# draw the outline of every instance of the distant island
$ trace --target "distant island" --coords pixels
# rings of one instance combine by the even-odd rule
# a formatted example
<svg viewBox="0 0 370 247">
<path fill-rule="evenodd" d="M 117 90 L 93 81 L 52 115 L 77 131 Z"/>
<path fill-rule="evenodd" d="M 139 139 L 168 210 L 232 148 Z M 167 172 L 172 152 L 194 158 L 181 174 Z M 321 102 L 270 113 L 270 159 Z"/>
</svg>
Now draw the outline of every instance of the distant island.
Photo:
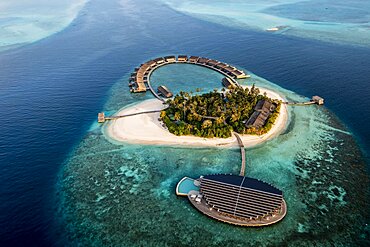
<svg viewBox="0 0 370 247">
<path fill-rule="evenodd" d="M 268 132 L 272 127 L 279 114 L 281 103 L 279 100 L 269 98 L 266 94 L 260 94 L 260 90 L 253 85 L 250 89 L 241 87 L 230 87 L 227 91 L 224 87 L 220 93 L 216 88 L 214 91 L 200 95 L 194 95 L 190 92 L 181 92 L 172 99 L 167 100 L 168 108 L 161 111 L 160 118 L 164 123 L 169 131 L 177 136 L 190 135 L 207 138 L 226 138 L 231 137 L 233 131 L 242 134 L 262 135 Z"/>
</svg>

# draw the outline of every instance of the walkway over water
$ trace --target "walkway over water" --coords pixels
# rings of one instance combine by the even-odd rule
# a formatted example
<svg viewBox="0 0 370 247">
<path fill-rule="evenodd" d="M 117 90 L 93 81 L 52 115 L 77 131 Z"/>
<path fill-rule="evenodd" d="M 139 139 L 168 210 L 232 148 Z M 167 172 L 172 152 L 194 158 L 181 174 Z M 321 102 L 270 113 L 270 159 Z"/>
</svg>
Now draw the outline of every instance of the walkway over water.
<svg viewBox="0 0 370 247">
<path fill-rule="evenodd" d="M 240 149 L 242 158 L 242 163 L 240 172 L 240 176 L 245 176 L 246 159 L 245 150 L 245 148 L 241 138 L 239 134 L 235 132 L 233 132 L 233 133 L 237 139 Z"/>
<path fill-rule="evenodd" d="M 106 117 L 104 112 L 99 113 L 98 116 L 98 121 L 99 123 L 103 123 L 107 120 L 113 120 L 121 118 L 133 116 L 143 114 L 147 114 L 160 112 L 163 110 L 150 110 L 152 111 L 147 111 L 139 112 L 128 114 L 123 115 L 113 116 Z"/>
<path fill-rule="evenodd" d="M 319 96 L 313 96 L 311 100 L 306 102 L 281 102 L 284 104 L 289 105 L 302 106 L 315 104 L 322 105 L 324 104 L 324 99 Z"/>
</svg>

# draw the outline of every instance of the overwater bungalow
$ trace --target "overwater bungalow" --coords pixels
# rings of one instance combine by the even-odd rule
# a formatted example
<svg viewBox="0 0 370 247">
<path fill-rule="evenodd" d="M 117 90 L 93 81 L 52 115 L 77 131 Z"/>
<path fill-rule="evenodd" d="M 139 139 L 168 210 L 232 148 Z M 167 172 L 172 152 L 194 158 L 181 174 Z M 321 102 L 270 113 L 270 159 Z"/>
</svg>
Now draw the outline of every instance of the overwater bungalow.
<svg viewBox="0 0 370 247">
<path fill-rule="evenodd" d="M 176 57 L 174 56 L 166 56 L 163 58 L 167 61 L 165 62 L 176 62 Z"/>
<path fill-rule="evenodd" d="M 215 67 L 219 62 L 215 60 L 210 59 L 210 60 L 207 61 L 207 64 L 213 67 Z"/>
<path fill-rule="evenodd" d="M 229 65 L 226 64 L 221 62 L 215 65 L 216 68 L 221 70 Z"/>
<path fill-rule="evenodd" d="M 178 58 L 179 63 L 180 62 L 184 62 L 188 61 L 188 59 L 187 55 L 179 55 Z"/>
<path fill-rule="evenodd" d="M 199 58 L 199 56 L 190 56 L 189 61 L 191 63 L 197 63 Z"/>
<path fill-rule="evenodd" d="M 238 79 L 244 79 L 250 77 L 250 76 L 245 74 L 243 71 L 239 70 L 235 70 L 230 73 L 234 74 L 232 75 Z"/>
<path fill-rule="evenodd" d="M 157 88 L 158 93 L 162 95 L 164 97 L 169 98 L 173 96 L 173 93 L 165 86 L 162 85 Z"/>
<path fill-rule="evenodd" d="M 222 79 L 222 83 L 225 88 L 229 89 L 230 88 L 234 88 L 238 86 L 230 79 L 231 78 L 225 77 Z"/>
<path fill-rule="evenodd" d="M 228 65 L 224 67 L 223 68 L 222 70 L 227 73 L 232 73 L 235 69 L 235 68 L 229 65 Z"/>
<path fill-rule="evenodd" d="M 312 101 L 319 105 L 323 105 L 324 103 L 324 99 L 321 97 L 317 96 L 313 96 L 311 101 Z"/>
<path fill-rule="evenodd" d="M 146 63 L 146 64 L 151 67 L 155 67 L 157 63 L 155 62 L 157 61 L 151 60 Z"/>
<path fill-rule="evenodd" d="M 161 58 L 157 58 L 153 60 L 154 62 L 155 60 L 156 64 L 161 64 L 165 62 L 164 58 L 160 57 Z"/>
<path fill-rule="evenodd" d="M 197 63 L 202 64 L 206 64 L 209 60 L 210 59 L 202 57 L 200 58 L 199 58 Z"/>
</svg>

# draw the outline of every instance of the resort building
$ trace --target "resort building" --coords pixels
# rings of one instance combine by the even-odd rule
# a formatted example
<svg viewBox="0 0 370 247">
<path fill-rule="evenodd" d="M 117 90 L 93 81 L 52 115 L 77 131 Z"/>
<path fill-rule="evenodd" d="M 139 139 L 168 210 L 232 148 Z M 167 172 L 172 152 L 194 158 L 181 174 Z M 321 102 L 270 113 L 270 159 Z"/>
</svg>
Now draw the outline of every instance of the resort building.
<svg viewBox="0 0 370 247">
<path fill-rule="evenodd" d="M 238 70 L 235 70 L 231 72 L 234 77 L 238 79 L 244 79 L 249 77 L 251 76 L 247 75 L 242 71 Z"/>
<path fill-rule="evenodd" d="M 188 61 L 188 57 L 185 55 L 179 55 L 178 58 L 178 62 L 184 62 Z"/>
<path fill-rule="evenodd" d="M 222 70 L 229 65 L 226 64 L 224 63 L 219 62 L 221 63 L 219 63 L 216 65 L 215 66 L 216 68 Z"/>
<path fill-rule="evenodd" d="M 166 62 L 171 62 L 169 63 L 173 62 L 176 62 L 176 57 L 174 56 L 165 56 L 164 58 Z"/>
<path fill-rule="evenodd" d="M 157 88 L 158 93 L 162 95 L 163 97 L 168 98 L 172 97 L 173 95 L 173 93 L 165 86 L 162 85 Z"/>
<path fill-rule="evenodd" d="M 161 58 L 157 58 L 153 60 L 154 62 L 155 60 L 156 64 L 161 64 L 165 62 L 164 58 L 160 57 Z"/>
<path fill-rule="evenodd" d="M 261 100 L 259 101 L 258 101 L 254 109 L 255 110 L 245 124 L 246 128 L 252 128 L 252 127 L 258 130 L 264 126 L 267 120 L 271 113 L 275 111 L 276 107 L 277 106 L 273 103 L 267 100 Z"/>
<path fill-rule="evenodd" d="M 189 61 L 191 63 L 197 63 L 199 58 L 198 56 L 190 56 Z"/>
<path fill-rule="evenodd" d="M 197 63 L 200 64 L 205 64 L 210 60 L 207 58 L 202 57 L 198 59 Z"/>
<path fill-rule="evenodd" d="M 276 109 L 276 105 L 273 103 L 267 100 L 262 100 L 258 101 L 254 109 L 255 111 L 264 112 L 272 112 Z"/>
<path fill-rule="evenodd" d="M 222 83 L 225 88 L 230 89 L 228 88 L 233 88 L 237 87 L 235 83 L 229 78 L 228 77 L 224 77 L 222 80 Z"/>
<path fill-rule="evenodd" d="M 245 125 L 248 128 L 254 127 L 255 129 L 259 129 L 263 127 L 265 124 L 269 115 L 269 114 L 265 112 L 255 111 L 248 120 Z"/>
<path fill-rule="evenodd" d="M 243 176 L 227 174 L 219 174 L 215 175 L 211 175 L 201 176 L 197 181 L 186 177 L 179 182 L 176 188 L 176 195 L 187 195 L 193 206 L 203 213 L 213 218 L 227 223 L 244 226 L 260 226 L 273 224 L 283 219 L 286 213 L 286 204 L 284 200 L 282 191 L 267 183 L 256 179 Z"/>
<path fill-rule="evenodd" d="M 207 64 L 213 67 L 215 67 L 219 62 L 215 60 L 210 59 L 210 60 L 207 61 Z"/>
<path fill-rule="evenodd" d="M 146 63 L 146 64 L 151 67 L 151 68 L 156 66 L 157 63 L 155 62 L 157 61 L 151 60 Z"/>
<path fill-rule="evenodd" d="M 224 67 L 223 68 L 222 70 L 230 75 L 232 75 L 232 73 L 235 69 L 235 68 L 229 65 L 228 65 Z"/>
<path fill-rule="evenodd" d="M 311 101 L 312 101 L 319 105 L 323 105 L 324 103 L 324 99 L 318 96 L 313 96 Z"/>
</svg>

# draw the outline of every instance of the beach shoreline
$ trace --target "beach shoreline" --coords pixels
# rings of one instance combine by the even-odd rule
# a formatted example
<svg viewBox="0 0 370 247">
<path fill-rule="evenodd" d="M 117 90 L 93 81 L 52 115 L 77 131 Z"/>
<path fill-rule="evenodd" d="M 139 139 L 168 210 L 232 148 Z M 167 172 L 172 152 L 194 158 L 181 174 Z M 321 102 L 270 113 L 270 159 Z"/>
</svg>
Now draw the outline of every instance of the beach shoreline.
<svg viewBox="0 0 370 247">
<path fill-rule="evenodd" d="M 136 144 L 159 145 L 189 146 L 196 147 L 235 147 L 239 145 L 235 136 L 227 138 L 205 138 L 193 136 L 177 136 L 170 133 L 159 119 L 160 113 L 155 113 L 145 114 L 124 118 L 117 119 L 109 122 L 103 127 L 103 134 L 107 139 L 116 143 L 129 143 Z M 279 115 L 270 131 L 263 135 L 240 135 L 245 147 L 252 147 L 267 141 L 279 135 L 286 128 L 288 120 L 288 114 L 286 105 L 282 103 Z M 163 103 L 156 99 L 148 99 L 137 104 L 120 109 L 115 115 L 121 115 L 139 112 L 164 109 L 166 107 Z M 285 101 L 283 97 L 276 92 L 263 88 L 259 88 L 262 95 L 265 91 L 269 98 Z"/>
</svg>

